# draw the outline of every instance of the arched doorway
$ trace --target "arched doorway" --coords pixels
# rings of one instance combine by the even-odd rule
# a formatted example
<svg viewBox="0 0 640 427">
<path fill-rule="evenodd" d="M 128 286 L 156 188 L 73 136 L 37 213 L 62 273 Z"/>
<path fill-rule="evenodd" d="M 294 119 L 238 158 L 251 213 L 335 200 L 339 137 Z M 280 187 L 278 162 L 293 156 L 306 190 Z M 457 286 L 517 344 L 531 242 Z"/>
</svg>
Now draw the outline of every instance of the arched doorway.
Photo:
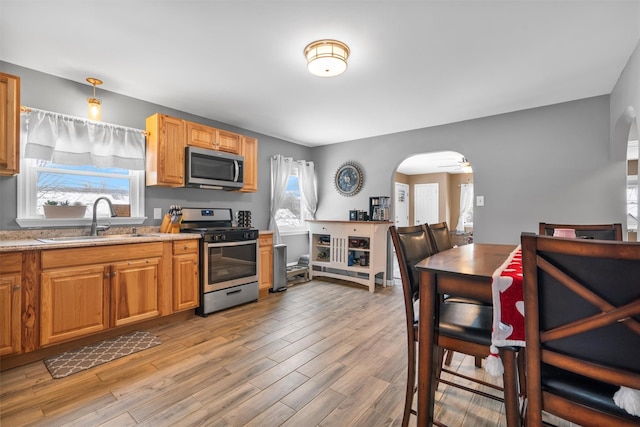
<svg viewBox="0 0 640 427">
<path fill-rule="evenodd" d="M 404 160 L 397 168 L 394 181 L 396 190 L 394 200 L 395 221 L 398 226 L 440 222 L 446 221 L 452 231 L 457 229 L 460 233 L 473 233 L 473 171 L 470 163 L 463 154 L 453 151 L 441 151 L 413 155 Z M 408 210 L 408 220 L 403 217 L 404 210 Z"/>
</svg>

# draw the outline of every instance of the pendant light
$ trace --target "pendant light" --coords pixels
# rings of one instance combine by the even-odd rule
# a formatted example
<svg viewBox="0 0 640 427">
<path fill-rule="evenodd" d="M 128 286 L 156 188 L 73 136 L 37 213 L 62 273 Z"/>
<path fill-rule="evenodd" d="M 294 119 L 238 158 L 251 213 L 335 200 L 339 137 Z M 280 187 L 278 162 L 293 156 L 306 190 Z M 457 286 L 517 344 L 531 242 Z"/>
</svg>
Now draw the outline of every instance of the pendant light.
<svg viewBox="0 0 640 427">
<path fill-rule="evenodd" d="M 101 121 L 101 100 L 96 98 L 96 85 L 102 85 L 103 83 L 102 81 L 96 78 L 90 77 L 86 79 L 89 83 L 93 85 L 93 97 L 88 98 L 88 117 L 92 120 Z"/>
<path fill-rule="evenodd" d="M 350 53 L 350 48 L 344 43 L 336 40 L 326 39 L 322 39 L 311 43 L 305 47 L 304 54 L 307 61 L 309 72 L 317 76 L 326 77 L 332 77 L 342 74 L 347 68 L 347 60 Z"/>
</svg>

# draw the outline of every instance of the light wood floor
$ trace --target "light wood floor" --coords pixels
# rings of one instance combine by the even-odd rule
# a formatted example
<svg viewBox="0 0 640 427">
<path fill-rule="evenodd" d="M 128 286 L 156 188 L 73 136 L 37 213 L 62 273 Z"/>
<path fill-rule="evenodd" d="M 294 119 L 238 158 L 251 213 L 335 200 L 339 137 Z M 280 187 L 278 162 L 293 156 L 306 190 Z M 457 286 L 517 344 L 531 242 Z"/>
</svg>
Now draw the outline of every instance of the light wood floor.
<svg viewBox="0 0 640 427">
<path fill-rule="evenodd" d="M 320 426 L 400 426 L 406 371 L 406 342 L 401 286 L 378 287 L 373 295 L 363 287 L 318 280 L 290 287 L 286 292 L 270 295 L 257 302 L 213 314 L 206 318 L 196 317 L 185 322 L 150 330 L 161 338 L 161 345 L 62 379 L 52 379 L 42 361 L 0 373 L 0 425 L 4 427 L 29 425 L 118 426 L 143 425 L 155 426 Z M 436 417 L 451 426 L 504 426 L 504 408 L 500 403 L 440 384 Z M 452 367 L 471 375 L 487 377 L 483 370 L 474 368 L 472 358 L 456 355 Z"/>
</svg>

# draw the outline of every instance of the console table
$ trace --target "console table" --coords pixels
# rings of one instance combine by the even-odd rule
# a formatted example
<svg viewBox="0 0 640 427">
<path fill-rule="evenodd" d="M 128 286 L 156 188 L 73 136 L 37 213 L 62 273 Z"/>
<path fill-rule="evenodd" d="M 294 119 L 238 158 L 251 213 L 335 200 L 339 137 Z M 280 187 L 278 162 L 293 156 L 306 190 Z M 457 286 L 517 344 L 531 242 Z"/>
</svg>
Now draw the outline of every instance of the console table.
<svg viewBox="0 0 640 427">
<path fill-rule="evenodd" d="M 375 280 L 377 275 L 381 274 L 382 284 L 386 286 L 387 248 L 387 237 L 388 229 L 393 223 L 386 221 L 364 221 L 310 220 L 310 260 L 309 275 L 311 280 L 316 276 L 322 276 L 336 278 L 350 281 L 367 286 L 370 292 L 375 292 Z"/>
</svg>

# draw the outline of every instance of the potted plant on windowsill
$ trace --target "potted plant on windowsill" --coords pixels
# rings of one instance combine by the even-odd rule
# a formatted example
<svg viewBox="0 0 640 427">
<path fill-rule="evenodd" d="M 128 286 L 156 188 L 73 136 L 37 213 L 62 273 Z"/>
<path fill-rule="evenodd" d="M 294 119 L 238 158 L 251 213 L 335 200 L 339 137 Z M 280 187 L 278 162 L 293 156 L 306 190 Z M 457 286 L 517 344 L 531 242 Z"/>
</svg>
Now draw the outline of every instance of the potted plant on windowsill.
<svg viewBox="0 0 640 427">
<path fill-rule="evenodd" d="M 44 212 L 46 218 L 83 218 L 85 214 L 86 210 L 86 206 L 80 204 L 76 204 L 72 205 L 67 201 L 59 202 L 51 200 L 47 200 L 43 206 Z"/>
</svg>

